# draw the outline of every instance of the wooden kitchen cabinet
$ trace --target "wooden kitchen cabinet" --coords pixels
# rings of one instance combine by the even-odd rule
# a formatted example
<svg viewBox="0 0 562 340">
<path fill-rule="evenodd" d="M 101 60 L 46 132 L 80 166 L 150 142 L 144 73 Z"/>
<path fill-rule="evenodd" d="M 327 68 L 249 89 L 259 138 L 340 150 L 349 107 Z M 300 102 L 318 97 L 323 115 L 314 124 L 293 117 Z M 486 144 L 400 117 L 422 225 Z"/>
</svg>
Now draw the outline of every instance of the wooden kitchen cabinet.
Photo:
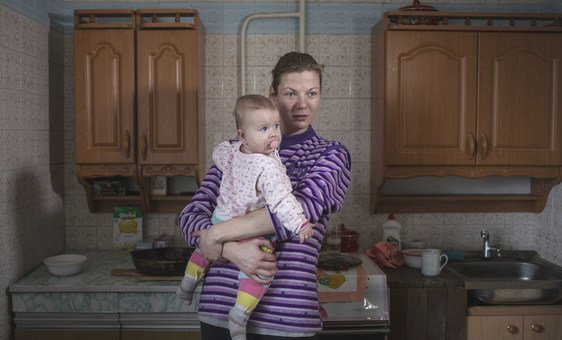
<svg viewBox="0 0 562 340">
<path fill-rule="evenodd" d="M 40 330 L 15 330 L 15 340 L 120 340 L 120 334 L 119 330 L 108 331 L 102 330 L 47 330 L 44 329 Z"/>
<path fill-rule="evenodd" d="M 536 21 L 556 22 L 556 17 L 534 17 L 535 24 L 520 28 L 518 20 L 530 20 L 526 15 L 462 13 L 427 13 L 428 19 L 437 20 L 435 25 L 412 25 L 407 12 L 388 12 L 382 21 L 373 28 L 372 43 L 372 178 L 373 210 L 378 211 L 404 212 L 427 211 L 538 211 L 543 209 L 550 189 L 560 182 L 562 159 L 562 107 L 557 104 L 562 97 L 562 78 L 558 66 L 562 60 L 562 29 L 559 25 L 537 25 Z M 386 180 L 411 178 L 420 176 L 456 176 L 473 179 L 488 176 L 519 176 L 530 177 L 531 189 L 529 195 L 464 196 L 444 195 L 394 196 L 381 194 L 380 188 Z M 495 20 L 511 20 L 513 24 L 495 27 Z M 481 25 L 471 24 L 471 20 L 476 20 L 488 19 Z M 453 23 L 461 18 L 461 23 Z"/>
<path fill-rule="evenodd" d="M 203 28 L 196 11 L 188 9 L 152 9 L 148 10 L 79 10 L 75 12 L 75 99 L 76 173 L 80 183 L 85 187 L 90 211 L 111 211 L 115 205 L 140 205 L 145 212 L 179 212 L 190 198 L 189 193 L 161 196 L 151 195 L 151 177 L 156 176 L 172 177 L 177 176 L 195 177 L 198 181 L 205 172 L 203 80 Z M 137 189 L 125 196 L 103 196 L 94 194 L 93 184 L 96 180 L 115 176 L 130 178 Z"/>
<path fill-rule="evenodd" d="M 194 331 L 178 330 L 174 331 L 158 330 L 130 331 L 126 330 L 106 331 L 82 330 L 78 331 L 74 330 L 42 330 L 38 331 L 24 330 L 16 330 L 15 340 L 159 340 L 163 339 L 172 340 L 201 340 L 200 331 Z"/>
<path fill-rule="evenodd" d="M 544 34 L 509 32 L 460 32 L 388 31 L 387 35 L 386 72 L 387 89 L 398 89 L 389 93 L 385 118 L 385 164 L 392 165 L 516 165 L 553 166 L 560 165 L 562 160 L 562 109 L 555 104 L 562 98 L 562 86 L 556 66 L 562 59 L 562 35 L 554 33 Z"/>
<path fill-rule="evenodd" d="M 497 307 L 473 307 L 469 308 L 469 315 L 467 318 L 467 340 L 502 340 L 506 339 L 521 340 L 559 340 L 562 333 L 562 307 L 553 305 L 555 306 L 523 306 L 509 307 L 505 306 Z"/>
<path fill-rule="evenodd" d="M 135 331 L 123 330 L 121 333 L 121 340 L 159 340 L 163 339 L 170 340 L 200 340 L 201 336 L 200 331 L 193 331 L 179 330 L 175 331 L 157 330 L 151 330 Z"/>
</svg>

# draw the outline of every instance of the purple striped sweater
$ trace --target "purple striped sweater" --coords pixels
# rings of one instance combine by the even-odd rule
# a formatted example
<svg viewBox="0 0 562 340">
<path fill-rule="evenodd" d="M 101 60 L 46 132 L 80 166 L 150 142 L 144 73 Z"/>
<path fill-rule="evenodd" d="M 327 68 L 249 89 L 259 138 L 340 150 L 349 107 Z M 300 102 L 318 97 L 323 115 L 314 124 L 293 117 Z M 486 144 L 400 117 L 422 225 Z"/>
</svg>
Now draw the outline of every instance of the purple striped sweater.
<svg viewBox="0 0 562 340">
<path fill-rule="evenodd" d="M 284 136 L 280 148 L 281 160 L 285 165 L 293 187 L 293 193 L 301 203 L 308 218 L 316 224 L 314 237 L 300 245 L 298 236 L 282 226 L 279 220 L 270 212 L 278 241 L 275 252 L 278 260 L 278 271 L 271 285 L 250 318 L 248 327 L 258 333 L 267 333 L 271 330 L 276 331 L 289 331 L 293 333 L 315 333 L 321 330 L 321 323 L 317 293 L 316 273 L 318 257 L 326 225 L 330 215 L 340 210 L 350 183 L 350 156 L 348 150 L 340 143 L 323 139 L 310 127 L 306 132 L 293 136 Z M 229 311 L 235 302 L 238 284 L 238 269 L 232 264 L 221 265 L 217 264 L 210 267 L 206 275 L 199 303 L 199 314 L 203 319 L 226 320 Z M 185 240 L 192 246 L 198 246 L 198 239 L 190 236 L 193 232 L 211 226 L 210 218 L 216 205 L 222 173 L 213 166 L 202 182 L 191 203 L 184 208 L 180 216 L 180 229 Z"/>
</svg>

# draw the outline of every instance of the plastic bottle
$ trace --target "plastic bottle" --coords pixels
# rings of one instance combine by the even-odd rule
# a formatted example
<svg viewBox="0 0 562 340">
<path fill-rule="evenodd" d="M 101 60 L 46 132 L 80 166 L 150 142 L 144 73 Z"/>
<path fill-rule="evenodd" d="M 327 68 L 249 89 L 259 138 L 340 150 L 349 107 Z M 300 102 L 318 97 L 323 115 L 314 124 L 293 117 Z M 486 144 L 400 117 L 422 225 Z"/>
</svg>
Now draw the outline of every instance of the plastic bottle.
<svg viewBox="0 0 562 340">
<path fill-rule="evenodd" d="M 382 225 L 383 230 L 383 234 L 382 241 L 394 244 L 401 250 L 401 239 L 400 235 L 401 225 L 395 218 L 394 214 L 389 214 L 387 219 Z"/>
</svg>

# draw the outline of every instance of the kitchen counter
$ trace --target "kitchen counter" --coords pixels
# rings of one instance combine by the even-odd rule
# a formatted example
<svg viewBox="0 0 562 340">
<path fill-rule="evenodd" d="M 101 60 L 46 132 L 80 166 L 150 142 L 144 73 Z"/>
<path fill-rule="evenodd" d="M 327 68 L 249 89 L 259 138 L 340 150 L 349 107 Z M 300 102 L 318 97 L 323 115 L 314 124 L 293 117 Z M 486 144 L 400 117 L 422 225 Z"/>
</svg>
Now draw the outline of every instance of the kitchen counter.
<svg viewBox="0 0 562 340">
<path fill-rule="evenodd" d="M 200 287 L 197 288 L 192 305 L 188 306 L 176 297 L 176 288 L 180 281 L 142 281 L 135 277 L 111 276 L 112 269 L 130 269 L 135 267 L 130 254 L 123 250 L 83 252 L 88 258 L 82 271 L 76 275 L 65 277 L 52 276 L 44 265 L 40 267 L 9 288 L 12 300 L 12 310 L 17 333 L 33 331 L 38 332 L 44 329 L 62 330 L 77 329 L 83 332 L 102 329 L 121 332 L 126 331 L 167 330 L 198 331 L 197 303 L 199 296 Z M 382 334 L 388 330 L 388 297 L 383 272 L 365 256 L 361 255 L 363 259 L 363 265 L 368 279 L 364 300 L 323 304 L 325 314 L 323 318 L 328 334 L 341 331 L 338 327 L 342 324 L 348 327 L 351 321 L 364 332 L 371 334 Z M 357 272 L 351 269 L 344 274 L 351 279 Z M 369 303 L 367 309 L 363 303 Z"/>
<path fill-rule="evenodd" d="M 45 313 L 49 312 L 116 313 L 159 313 L 163 312 L 178 313 L 195 313 L 197 304 L 196 299 L 191 306 L 187 306 L 180 300 L 176 298 L 175 292 L 179 281 L 140 281 L 135 277 L 111 276 L 111 269 L 125 269 L 134 268 L 130 254 L 123 250 L 109 250 L 107 251 L 94 251 L 82 253 L 88 257 L 83 270 L 78 274 L 66 277 L 59 277 L 51 275 L 45 266 L 40 267 L 9 288 L 12 298 L 13 312 L 40 312 Z"/>
<path fill-rule="evenodd" d="M 434 277 L 427 277 L 421 274 L 421 270 L 418 268 L 414 268 L 404 265 L 397 268 L 381 268 L 386 275 L 388 287 L 391 288 L 427 288 L 450 287 L 464 287 L 464 281 L 457 275 L 448 270 L 446 265 L 439 275 Z"/>
</svg>

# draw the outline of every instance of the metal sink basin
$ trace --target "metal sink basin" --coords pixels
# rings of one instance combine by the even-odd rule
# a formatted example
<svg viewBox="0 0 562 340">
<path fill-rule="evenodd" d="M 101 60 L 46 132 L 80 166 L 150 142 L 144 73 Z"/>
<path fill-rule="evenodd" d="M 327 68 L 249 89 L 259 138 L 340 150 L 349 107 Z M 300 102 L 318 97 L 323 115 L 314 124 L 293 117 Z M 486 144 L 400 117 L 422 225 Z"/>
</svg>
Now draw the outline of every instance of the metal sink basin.
<svg viewBox="0 0 562 340">
<path fill-rule="evenodd" d="M 527 261 L 497 259 L 493 261 L 474 261 L 450 263 L 448 269 L 463 278 L 469 297 L 488 304 L 553 304 L 562 300 L 562 269 L 539 258 L 535 258 Z"/>
</svg>

